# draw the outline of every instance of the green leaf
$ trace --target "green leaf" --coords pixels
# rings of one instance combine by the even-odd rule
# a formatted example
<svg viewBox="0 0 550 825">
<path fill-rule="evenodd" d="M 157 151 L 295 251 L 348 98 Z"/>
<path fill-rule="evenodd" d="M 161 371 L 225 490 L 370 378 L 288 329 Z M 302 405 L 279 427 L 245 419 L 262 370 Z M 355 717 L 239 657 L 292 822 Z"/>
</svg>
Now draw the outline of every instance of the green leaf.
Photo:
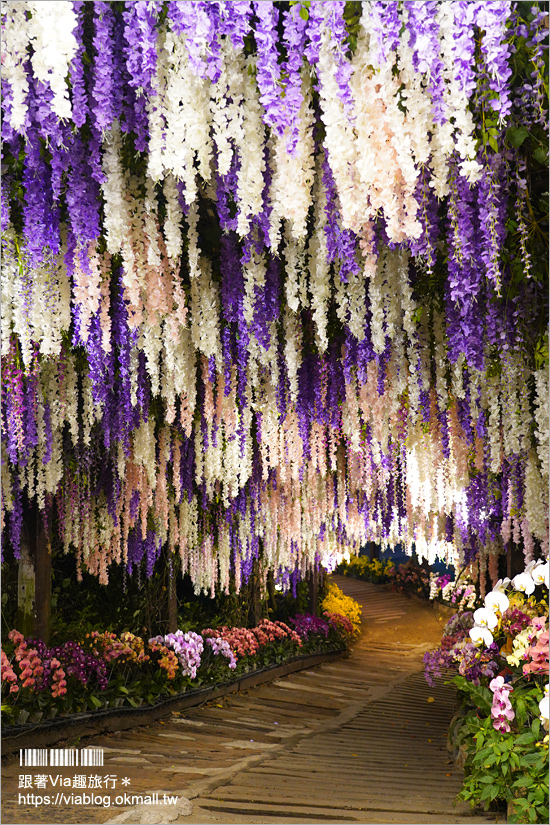
<svg viewBox="0 0 550 825">
<path fill-rule="evenodd" d="M 513 802 L 515 808 L 526 809 L 529 805 L 529 804 L 528 800 L 521 798 L 515 798 Z"/>
<path fill-rule="evenodd" d="M 499 148 L 498 143 L 496 139 L 493 135 L 489 135 L 488 138 L 488 142 L 492 149 L 497 153 L 499 152 Z"/>
<path fill-rule="evenodd" d="M 507 132 L 507 139 L 514 147 L 519 148 L 523 143 L 528 136 L 528 130 L 523 126 L 518 127 L 511 127 Z"/>
<path fill-rule="evenodd" d="M 535 741 L 535 737 L 532 732 L 526 732 L 515 738 L 514 742 L 514 746 L 529 744 L 533 743 Z"/>
<path fill-rule="evenodd" d="M 543 146 L 539 146 L 533 151 L 533 156 L 540 164 L 544 165 L 548 165 L 548 152 Z"/>
<path fill-rule="evenodd" d="M 302 7 L 300 10 L 300 16 L 303 20 L 307 21 L 309 18 L 309 13 L 307 9 L 308 8 Z"/>
<path fill-rule="evenodd" d="M 519 696 L 515 704 L 515 708 L 517 723 L 520 729 L 524 726 L 526 715 L 526 711 L 525 700 Z M 517 738 L 514 743 L 517 744 Z"/>
<path fill-rule="evenodd" d="M 488 800 L 491 801 L 498 795 L 499 789 L 493 784 L 489 785 L 486 785 L 481 794 L 480 799 L 482 801 Z"/>
<path fill-rule="evenodd" d="M 96 696 L 92 695 L 91 694 L 88 698 L 88 702 L 93 708 L 97 709 L 101 707 L 102 703 Z"/>
</svg>

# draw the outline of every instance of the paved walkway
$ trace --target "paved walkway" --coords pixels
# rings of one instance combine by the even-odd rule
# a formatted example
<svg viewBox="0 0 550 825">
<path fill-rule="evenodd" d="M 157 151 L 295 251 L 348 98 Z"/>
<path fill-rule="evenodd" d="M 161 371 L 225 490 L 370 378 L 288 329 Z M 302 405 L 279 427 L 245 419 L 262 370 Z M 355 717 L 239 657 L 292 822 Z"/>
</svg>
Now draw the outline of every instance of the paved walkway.
<svg viewBox="0 0 550 825">
<path fill-rule="evenodd" d="M 431 690 L 422 677 L 422 655 L 439 642 L 442 624 L 430 606 L 366 583 L 335 576 L 338 585 L 363 605 L 363 632 L 349 657 L 175 715 L 147 727 L 100 736 L 77 744 L 105 748 L 105 766 L 99 773 L 118 776 L 117 790 L 94 792 L 111 796 L 111 808 L 77 808 L 73 805 L 34 809 L 16 804 L 18 765 L 14 762 L 3 770 L 3 823 L 62 822 L 68 823 L 139 822 L 218 823 L 405 823 L 497 823 L 495 815 L 472 811 L 468 805 L 452 806 L 461 785 L 461 774 L 445 750 L 448 723 L 454 711 L 454 692 L 440 683 Z M 125 809 L 114 805 L 114 797 L 124 792 L 135 794 L 165 793 L 179 797 L 178 805 Z M 72 776 L 75 769 L 54 769 L 63 775 Z M 122 778 L 131 780 L 122 790 Z"/>
</svg>

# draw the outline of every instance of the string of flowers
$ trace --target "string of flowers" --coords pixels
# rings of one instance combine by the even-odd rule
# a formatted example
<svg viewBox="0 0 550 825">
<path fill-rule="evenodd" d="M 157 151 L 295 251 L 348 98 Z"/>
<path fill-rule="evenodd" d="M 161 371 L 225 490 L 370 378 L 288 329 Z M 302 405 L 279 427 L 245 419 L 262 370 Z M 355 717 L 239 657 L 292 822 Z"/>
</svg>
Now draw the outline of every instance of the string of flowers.
<svg viewBox="0 0 550 825">
<path fill-rule="evenodd" d="M 461 563 L 480 558 L 479 579 L 512 538 L 522 542 L 527 559 L 548 549 L 547 372 L 533 357 L 532 332 L 543 311 L 527 225 L 532 207 L 521 144 L 510 149 L 507 124 L 522 111 L 511 67 L 523 39 L 535 77 L 527 102 L 534 131 L 545 103 L 541 86 L 542 12 L 524 18 L 508 3 L 373 3 L 349 11 L 346 3 L 293 4 L 281 14 L 274 3 L 11 3 L 3 4 L 3 185 L 2 350 L 3 528 L 17 556 L 25 502 L 54 500 L 65 550 L 75 551 L 80 565 L 107 581 L 110 564 L 144 565 L 149 575 L 163 545 L 179 553 L 199 592 L 246 582 L 257 555 L 286 589 L 321 562 L 328 566 L 368 541 L 403 545 L 432 561 L 438 556 Z M 507 251 L 511 189 L 517 193 L 519 248 L 526 274 L 519 282 Z"/>
</svg>

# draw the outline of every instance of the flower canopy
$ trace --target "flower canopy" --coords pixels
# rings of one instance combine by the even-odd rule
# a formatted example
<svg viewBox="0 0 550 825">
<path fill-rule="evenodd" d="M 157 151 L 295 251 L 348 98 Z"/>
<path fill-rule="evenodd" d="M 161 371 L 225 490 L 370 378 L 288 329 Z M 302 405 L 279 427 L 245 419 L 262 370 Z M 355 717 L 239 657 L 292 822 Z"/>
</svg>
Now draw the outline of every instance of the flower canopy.
<svg viewBox="0 0 550 825">
<path fill-rule="evenodd" d="M 82 2 L 5 2 L 2 7 L 2 211 L 3 525 L 17 558 L 24 512 L 33 504 L 54 515 L 64 548 L 105 583 L 111 563 L 125 564 L 130 572 L 145 559 L 149 574 L 162 548 L 178 554 L 198 593 L 247 581 L 255 558 L 284 585 L 370 540 L 412 549 L 432 561 L 436 556 L 495 567 L 497 557 L 513 538 L 530 561 L 537 546 L 548 553 L 548 391 L 543 215 L 547 126 L 545 13 L 527 3 L 485 2 Z"/>
</svg>

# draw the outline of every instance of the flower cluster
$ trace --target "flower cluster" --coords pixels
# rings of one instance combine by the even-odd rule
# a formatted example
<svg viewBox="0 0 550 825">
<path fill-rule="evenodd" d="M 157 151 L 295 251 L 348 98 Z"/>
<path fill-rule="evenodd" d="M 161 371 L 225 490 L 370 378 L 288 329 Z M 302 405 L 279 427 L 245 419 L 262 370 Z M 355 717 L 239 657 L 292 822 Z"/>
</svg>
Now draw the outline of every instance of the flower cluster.
<svg viewBox="0 0 550 825">
<path fill-rule="evenodd" d="M 235 669 L 237 665 L 237 659 L 228 642 L 221 638 L 212 637 L 214 638 L 208 638 L 206 642 L 216 656 L 221 655 L 230 660 L 228 665 L 231 670 Z"/>
<path fill-rule="evenodd" d="M 250 629 L 224 626 L 214 629 L 209 628 L 203 631 L 203 635 L 216 653 L 220 652 L 227 656 L 228 647 L 236 661 L 240 658 L 247 656 L 253 656 L 268 645 L 280 641 L 288 641 L 301 647 L 302 641 L 300 635 L 284 623 L 279 621 L 273 622 L 267 619 L 262 619 L 258 625 Z M 227 648 L 221 643 L 227 643 Z"/>
<path fill-rule="evenodd" d="M 149 657 L 145 652 L 144 643 L 142 639 L 127 631 L 122 633 L 119 637 L 114 633 L 107 631 L 101 633 L 98 631 L 93 631 L 85 636 L 89 639 L 88 646 L 94 656 L 102 659 L 107 663 L 118 660 L 126 662 L 135 662 L 139 664 L 148 661 Z"/>
<path fill-rule="evenodd" d="M 65 695 L 68 691 L 69 680 L 73 685 L 77 682 L 84 687 L 95 686 L 104 691 L 108 682 L 106 660 L 100 659 L 92 653 L 86 653 L 81 645 L 76 642 L 68 641 L 62 645 L 49 648 L 40 640 L 27 640 L 17 631 L 13 630 L 7 635 L 14 648 L 12 662 L 2 650 L 2 682 L 10 682 L 10 693 L 17 694 L 21 689 L 28 688 L 31 694 L 40 693 L 50 690 L 53 699 Z M 18 673 L 15 668 L 17 664 Z"/>
<path fill-rule="evenodd" d="M 209 628 L 203 631 L 203 636 L 207 639 L 219 639 L 227 642 L 236 657 L 239 658 L 255 655 L 259 649 L 259 643 L 256 636 L 253 631 L 246 628 L 231 628 L 223 626 L 214 630 Z"/>
<path fill-rule="evenodd" d="M 323 614 L 333 629 L 345 636 L 351 637 L 355 637 L 357 634 L 356 626 L 348 616 L 339 613 L 335 613 L 325 610 Z"/>
<path fill-rule="evenodd" d="M 511 581 L 507 579 L 499 580 L 492 591 L 485 596 L 485 607 L 477 609 L 474 614 L 474 626 L 470 632 L 470 637 L 475 644 L 483 644 L 488 647 L 493 641 L 493 632 L 501 623 L 502 616 L 510 605 L 510 601 L 505 592 L 507 585 L 511 584 L 515 592 L 524 593 L 528 596 L 533 593 L 537 585 L 544 585 L 548 590 L 549 582 L 549 563 L 535 560 L 528 564 L 524 572 L 519 574 Z"/>
<path fill-rule="evenodd" d="M 538 130 L 545 124 L 543 10 L 523 11 L 521 3 L 362 3 L 359 18 L 342 1 L 280 6 L 272 2 L 6 2 L 2 5 L 2 253 L 2 443 L 2 530 L 17 559 L 24 508 L 54 503 L 65 551 L 75 554 L 79 576 L 84 568 L 107 584 L 111 564 L 123 563 L 131 574 L 141 563 L 149 576 L 160 553 L 178 554 L 198 593 L 242 588 L 259 553 L 286 590 L 303 575 L 374 542 L 461 566 L 475 564 L 480 593 L 508 542 L 522 540 L 527 561 L 548 554 L 548 377 L 532 354 L 545 352 L 532 331 L 544 328 L 544 291 L 530 249 L 527 214 L 534 202 L 516 127 L 525 113 Z M 512 191 L 518 211 L 519 256 L 502 251 L 513 241 Z M 526 64 L 535 72 L 521 87 L 512 67 Z M 473 591 L 456 595 L 455 604 L 470 604 Z M 507 263 L 521 259 L 527 268 L 519 274 Z M 400 587 L 416 583 L 396 573 Z"/>
<path fill-rule="evenodd" d="M 440 676 L 443 669 L 454 669 L 469 682 L 478 685 L 487 685 L 493 693 L 491 715 L 496 731 L 510 732 L 515 715 L 510 695 L 513 691 L 538 690 L 542 679 L 547 680 L 549 671 L 548 656 L 547 596 L 537 597 L 536 588 L 548 590 L 548 563 L 534 560 L 512 580 L 501 580 L 485 598 L 485 605 L 474 612 L 459 613 L 448 622 L 439 648 L 424 657 L 426 679 L 432 685 L 435 676 Z"/>
<path fill-rule="evenodd" d="M 177 654 L 165 644 L 155 638 L 149 640 L 149 648 L 152 653 L 158 655 L 158 664 L 166 673 L 168 679 L 173 680 L 178 672 L 179 666 L 179 662 Z"/>
<path fill-rule="evenodd" d="M 378 559 L 371 559 L 366 556 L 352 557 L 341 561 L 337 569 L 339 573 L 375 583 L 383 583 L 389 581 L 395 567 L 394 562 L 390 560 L 383 562 Z"/>
<path fill-rule="evenodd" d="M 510 732 L 510 726 L 509 722 L 515 718 L 515 714 L 509 699 L 509 695 L 513 689 L 512 685 L 504 681 L 503 676 L 498 676 L 490 682 L 489 687 L 493 694 L 493 699 L 491 711 L 491 715 L 493 719 L 493 724 L 496 730 Z"/>
<path fill-rule="evenodd" d="M 345 595 L 339 587 L 334 582 L 329 582 L 326 596 L 324 598 L 321 603 L 321 610 L 328 620 L 333 626 L 342 628 L 347 633 L 354 636 L 358 636 L 360 631 L 361 623 L 361 615 L 362 609 L 358 602 L 351 597 Z"/>
<path fill-rule="evenodd" d="M 312 635 L 322 635 L 327 638 L 329 631 L 329 625 L 328 621 L 316 616 L 308 614 L 298 614 L 290 619 L 291 624 L 302 640 L 306 640 Z"/>
<path fill-rule="evenodd" d="M 201 663 L 201 658 L 204 648 L 202 636 L 196 633 L 178 630 L 174 633 L 155 637 L 149 640 L 149 645 L 156 644 L 163 645 L 173 650 L 176 655 L 184 675 L 188 676 L 192 679 L 196 678 L 198 669 Z"/>
<path fill-rule="evenodd" d="M 9 682 L 9 689 L 10 693 L 18 693 L 19 689 L 18 681 L 18 677 L 3 649 L 1 652 L 1 682 Z"/>
<path fill-rule="evenodd" d="M 71 641 L 49 648 L 40 640 L 27 639 L 13 629 L 1 651 L 1 677 L 3 710 L 10 714 L 10 721 L 25 720 L 31 713 L 50 714 L 80 712 L 83 708 L 118 707 L 127 700 L 134 707 L 144 703 L 153 703 L 160 697 L 187 690 L 195 684 L 227 680 L 228 671 L 247 672 L 251 667 L 275 665 L 298 653 L 312 650 L 306 643 L 314 641 L 314 648 L 332 651 L 347 644 L 355 629 L 347 616 L 325 613 L 325 619 L 302 614 L 291 621 L 295 629 L 283 622 L 264 619 L 254 628 L 231 627 L 207 628 L 200 633 L 180 630 L 145 640 L 130 632 L 115 633 L 94 631 L 88 633 L 82 643 Z"/>
</svg>

